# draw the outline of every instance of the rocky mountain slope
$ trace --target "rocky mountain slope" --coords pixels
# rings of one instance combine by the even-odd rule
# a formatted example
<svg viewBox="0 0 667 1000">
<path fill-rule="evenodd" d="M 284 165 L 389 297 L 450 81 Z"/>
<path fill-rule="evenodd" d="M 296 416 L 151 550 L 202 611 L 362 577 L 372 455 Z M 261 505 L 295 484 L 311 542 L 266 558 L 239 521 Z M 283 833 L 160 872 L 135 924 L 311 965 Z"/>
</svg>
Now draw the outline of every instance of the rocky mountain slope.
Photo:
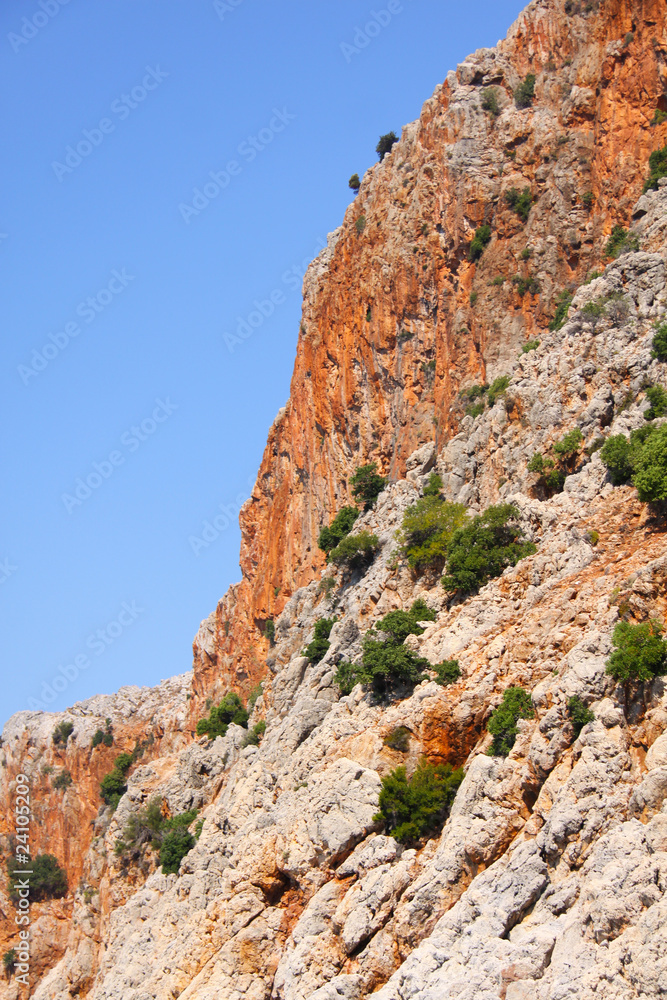
<svg viewBox="0 0 667 1000">
<path fill-rule="evenodd" d="M 273 424 L 254 494 L 242 512 L 242 582 L 230 590 L 195 638 L 194 671 L 151 690 L 127 689 L 77 705 L 61 716 L 19 712 L 3 730 L 0 834 L 8 851 L 17 774 L 31 777 L 34 850 L 54 853 L 67 872 L 70 891 L 64 899 L 33 903 L 33 973 L 36 1000 L 187 998 L 358 1000 L 376 991 L 384 998 L 644 1000 L 665 995 L 667 939 L 667 698 L 661 677 L 636 689 L 618 684 L 604 671 L 616 622 L 666 618 L 667 554 L 664 518 L 628 485 L 614 487 L 597 449 L 600 439 L 644 427 L 648 385 L 667 385 L 667 366 L 651 355 L 654 326 L 667 312 L 667 183 L 642 195 L 649 154 L 665 144 L 666 6 L 656 0 L 534 0 L 495 50 L 479 50 L 450 74 L 388 156 L 365 175 L 359 195 L 305 278 L 303 316 L 290 399 Z M 476 513 L 497 502 L 512 503 L 535 550 L 468 598 L 451 600 L 436 574 L 415 574 L 397 555 L 396 531 L 436 470 L 445 496 Z M 405 644 L 433 665 L 456 657 L 462 676 L 448 687 L 428 678 L 390 698 L 359 684 L 343 697 L 334 676 L 341 661 L 360 662 L 363 635 L 384 615 L 420 597 L 433 615 Z M 401 844 L 375 819 L 382 779 L 401 764 L 412 774 L 422 756 L 466 770 L 443 828 L 412 844 Z M 350 475 L 373 459 L 391 481 L 354 528 L 377 534 L 378 551 L 368 568 L 327 568 L 316 536 L 350 498 Z M 164 874 L 148 840 L 134 856 L 119 845 L 141 809 L 157 798 L 164 818 L 198 810 L 198 837 L 176 873 Z M 245 695 L 263 680 L 248 726 L 267 725 L 257 746 L 239 724 L 214 739 L 195 736 L 196 721 L 231 688 Z M 489 756 L 488 719 L 509 686 L 530 691 L 534 717 L 523 719 L 509 756 Z M 528 464 L 577 427 L 582 434 L 561 493 L 544 490 Z M 133 754 L 127 785 L 115 811 L 101 804 L 98 785 L 120 750 Z M 467 415 L 466 389 L 507 376 L 493 404 Z M 320 618 L 337 617 L 319 663 L 302 654 Z M 0 948 L 15 947 L 14 902 L 0 889 Z M 575 694 L 594 714 L 575 739 L 566 704 Z M 604 254 L 613 225 L 631 228 L 616 260 Z M 574 293 L 562 327 L 548 329 L 564 288 Z M 532 72 L 535 98 L 519 109 L 512 93 Z M 487 223 L 491 238 L 476 261 L 469 250 L 474 232 Z M 531 200 L 524 220 L 506 195 L 529 188 Z M 0 998 L 24 995 L 15 975 L 0 983 Z M 53 728 L 65 720 L 74 726 L 64 744 L 53 744 Z M 109 720 L 114 747 L 90 745 Z M 384 742 L 400 726 L 408 732 L 399 750 Z M 52 776 L 67 768 L 72 785 L 54 790 Z M 495 87 L 497 109 L 483 109 L 487 89 Z M 274 644 L 261 634 L 274 621 Z"/>
</svg>

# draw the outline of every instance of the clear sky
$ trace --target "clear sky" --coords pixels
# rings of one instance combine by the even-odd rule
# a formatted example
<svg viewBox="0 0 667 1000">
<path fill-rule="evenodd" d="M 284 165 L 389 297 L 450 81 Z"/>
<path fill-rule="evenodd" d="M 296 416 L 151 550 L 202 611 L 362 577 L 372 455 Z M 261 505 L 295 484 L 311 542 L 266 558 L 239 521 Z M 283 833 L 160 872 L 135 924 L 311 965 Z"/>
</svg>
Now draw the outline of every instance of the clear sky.
<svg viewBox="0 0 667 1000">
<path fill-rule="evenodd" d="M 414 120 L 438 83 L 473 49 L 497 43 L 524 5 L 518 0 L 368 0 L 20 0 L 0 6 L 3 146 L 0 220 L 2 463 L 0 534 L 1 724 L 15 711 L 47 703 L 56 710 L 128 683 L 151 684 L 191 667 L 191 643 L 200 622 L 239 575 L 237 505 L 250 494 L 270 424 L 287 397 L 299 324 L 303 265 L 340 223 L 349 200 L 348 177 L 373 165 L 378 136 Z M 203 541 L 204 524 L 220 514 L 220 504 L 228 509 L 229 527 Z"/>
</svg>

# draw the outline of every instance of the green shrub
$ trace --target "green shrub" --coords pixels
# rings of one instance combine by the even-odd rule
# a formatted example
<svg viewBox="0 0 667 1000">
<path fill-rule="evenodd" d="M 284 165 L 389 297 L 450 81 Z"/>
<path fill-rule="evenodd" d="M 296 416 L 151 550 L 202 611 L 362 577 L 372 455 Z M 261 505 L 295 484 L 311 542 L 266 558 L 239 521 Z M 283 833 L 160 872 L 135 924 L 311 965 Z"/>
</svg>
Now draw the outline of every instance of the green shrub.
<svg viewBox="0 0 667 1000">
<path fill-rule="evenodd" d="M 262 695 L 263 682 L 259 682 L 250 692 L 248 696 L 247 707 L 248 714 L 251 714 L 258 699 Z"/>
<path fill-rule="evenodd" d="M 529 187 L 525 187 L 521 192 L 513 186 L 505 195 L 506 204 L 521 218 L 523 222 L 527 221 L 530 211 L 532 203 L 532 195 Z"/>
<path fill-rule="evenodd" d="M 71 786 L 73 781 L 71 773 L 67 770 L 63 770 L 53 779 L 52 787 L 57 790 L 65 790 Z"/>
<path fill-rule="evenodd" d="M 538 294 L 540 290 L 540 286 L 538 280 L 533 276 L 529 275 L 525 277 L 517 275 L 512 278 L 512 282 L 516 287 L 519 295 L 523 297 L 526 293 L 530 293 L 531 295 Z"/>
<path fill-rule="evenodd" d="M 663 124 L 667 119 L 667 112 L 660 109 L 656 109 L 654 116 L 650 124 L 653 126 Z"/>
<path fill-rule="evenodd" d="M 354 173 L 350 178 L 348 184 L 349 188 L 354 191 L 355 195 L 357 193 L 360 187 L 360 181 L 358 173 Z"/>
<path fill-rule="evenodd" d="M 562 290 L 556 297 L 556 311 L 554 316 L 549 325 L 550 331 L 557 331 L 564 325 L 567 320 L 569 308 L 571 304 L 573 297 L 572 293 L 566 290 Z"/>
<path fill-rule="evenodd" d="M 211 707 L 209 716 L 198 721 L 196 731 L 198 736 L 207 735 L 212 739 L 225 735 L 231 723 L 247 728 L 248 714 L 239 696 L 234 691 L 226 694 L 218 706 Z"/>
<path fill-rule="evenodd" d="M 633 251 L 639 248 L 638 238 L 629 234 L 621 225 L 614 225 L 609 239 L 605 247 L 605 254 L 615 259 L 625 252 Z"/>
<path fill-rule="evenodd" d="M 422 498 L 405 511 L 398 537 L 400 554 L 406 558 L 410 567 L 415 570 L 423 570 L 431 566 L 437 566 L 443 563 L 446 556 L 447 545 L 454 530 L 462 526 L 466 519 L 465 505 L 448 502 L 440 497 L 439 492 L 434 494 L 425 490 Z"/>
<path fill-rule="evenodd" d="M 531 106 L 534 98 L 535 88 L 535 74 L 529 73 L 518 87 L 514 90 L 514 96 L 516 107 L 520 109 L 524 109 Z"/>
<path fill-rule="evenodd" d="M 490 87 L 482 90 L 480 95 L 481 99 L 481 106 L 484 111 L 487 111 L 494 119 L 500 115 L 501 111 L 498 100 L 498 92 L 496 87 Z"/>
<path fill-rule="evenodd" d="M 501 504 L 488 508 L 483 514 L 475 516 L 466 526 L 454 532 L 447 548 L 447 573 L 442 582 L 446 590 L 467 593 L 476 591 L 491 579 L 500 575 L 506 567 L 515 565 L 519 560 L 536 551 L 534 544 L 524 540 L 523 532 L 517 523 L 519 512 L 516 507 L 508 504 Z"/>
<path fill-rule="evenodd" d="M 491 756 L 507 756 L 514 745 L 518 730 L 517 723 L 519 719 L 526 719 L 533 718 L 534 712 L 530 696 L 521 686 L 515 686 L 507 689 L 504 693 L 501 705 L 492 712 L 487 727 L 488 732 L 493 736 L 493 742 L 487 753 Z"/>
<path fill-rule="evenodd" d="M 52 740 L 55 745 L 66 744 L 70 735 L 74 729 L 74 724 L 69 721 L 63 721 L 54 728 L 52 735 Z"/>
<path fill-rule="evenodd" d="M 656 358 L 661 361 L 667 361 L 667 323 L 656 327 L 652 342 L 652 357 Z"/>
<path fill-rule="evenodd" d="M 594 439 L 592 443 L 585 448 L 585 453 L 589 458 L 596 452 L 600 450 L 604 445 L 606 441 L 606 438 L 602 436 L 599 436 Z"/>
<path fill-rule="evenodd" d="M 352 569 L 362 569 L 373 561 L 379 545 L 379 537 L 365 529 L 355 535 L 348 535 L 342 539 L 338 546 L 330 552 L 328 560 L 338 565 L 346 565 Z"/>
<path fill-rule="evenodd" d="M 581 700 L 578 696 L 575 695 L 569 698 L 567 705 L 567 710 L 574 732 L 574 738 L 577 739 L 585 725 L 595 720 L 595 715 Z"/>
<path fill-rule="evenodd" d="M 265 721 L 261 720 L 247 733 L 242 742 L 242 747 L 253 745 L 257 746 L 261 741 L 261 739 L 264 734 L 266 729 L 266 725 Z"/>
<path fill-rule="evenodd" d="M 427 483 L 423 488 L 422 492 L 423 496 L 430 496 L 439 497 L 443 486 L 442 479 L 439 474 L 432 472 Z"/>
<path fill-rule="evenodd" d="M 18 958 L 16 949 L 12 948 L 5 952 L 3 956 L 3 965 L 6 977 L 10 978 L 14 971 Z"/>
<path fill-rule="evenodd" d="M 55 856 L 51 854 L 40 854 L 29 860 L 29 865 L 19 864 L 14 855 L 10 855 L 7 861 L 7 870 L 9 882 L 8 888 L 10 897 L 15 902 L 18 898 L 18 894 L 14 886 L 15 880 L 23 878 L 25 869 L 29 869 L 32 873 L 29 879 L 29 901 L 34 902 L 55 898 L 61 898 L 66 895 L 68 888 L 67 876 L 65 871 L 59 864 Z"/>
<path fill-rule="evenodd" d="M 660 385 L 656 385 L 646 388 L 646 395 L 651 405 L 644 415 L 646 420 L 650 421 L 659 417 L 664 416 L 667 411 L 667 393 Z"/>
<path fill-rule="evenodd" d="M 355 226 L 357 233 L 361 233 L 365 230 L 366 224 L 366 219 L 365 215 L 362 215 L 357 218 L 355 222 Z M 370 321 L 370 315 L 367 315 L 367 321 Z M 368 311 L 370 312 L 370 308 Z"/>
<path fill-rule="evenodd" d="M 502 286 L 506 280 L 503 275 L 496 275 L 490 282 L 491 286 Z"/>
<path fill-rule="evenodd" d="M 608 469 L 610 478 L 614 485 L 621 485 L 630 481 L 633 471 L 633 451 L 629 439 L 624 435 L 620 434 L 609 437 L 604 444 L 600 452 L 600 457 Z"/>
<path fill-rule="evenodd" d="M 469 302 L 471 307 L 474 307 L 478 298 L 478 293 L 477 291 L 473 291 L 472 293 L 471 291 L 469 298 Z"/>
<path fill-rule="evenodd" d="M 409 747 L 410 730 L 404 726 L 400 726 L 391 730 L 383 740 L 383 744 L 395 750 L 403 753 L 408 751 Z"/>
<path fill-rule="evenodd" d="M 466 408 L 465 413 L 466 416 L 471 416 L 474 420 L 483 413 L 485 409 L 485 405 L 483 401 L 470 406 Z"/>
<path fill-rule="evenodd" d="M 451 805 L 464 776 L 462 768 L 453 770 L 450 764 L 434 765 L 422 759 L 411 779 L 407 779 L 405 767 L 399 767 L 383 778 L 379 801 L 379 811 L 374 817 L 375 822 L 383 822 L 388 833 L 401 843 L 416 842 L 426 834 L 441 828 L 448 816 Z"/>
<path fill-rule="evenodd" d="M 329 636 L 334 623 L 338 619 L 334 618 L 331 619 L 321 618 L 316 622 L 314 629 L 314 635 L 313 639 L 303 651 L 303 655 L 307 656 L 312 663 L 318 663 L 324 656 L 330 647 Z"/>
<path fill-rule="evenodd" d="M 576 427 L 567 433 L 558 441 L 553 444 L 552 449 L 554 453 L 562 460 L 569 460 L 576 456 L 583 442 L 583 437 L 580 428 Z"/>
<path fill-rule="evenodd" d="M 606 671 L 617 681 L 625 683 L 650 681 L 656 676 L 665 674 L 667 670 L 667 644 L 662 637 L 663 628 L 659 621 L 653 620 L 638 624 L 632 624 L 622 621 L 616 625 L 612 638 L 613 651 L 607 663 Z"/>
<path fill-rule="evenodd" d="M 488 390 L 487 398 L 489 407 L 493 407 L 495 404 L 499 396 L 503 395 L 508 387 L 510 382 L 510 375 L 503 375 L 496 378 L 491 384 Z"/>
<path fill-rule="evenodd" d="M 549 496 L 562 491 L 563 485 L 566 477 L 562 470 L 558 469 L 552 459 L 544 457 L 541 453 L 537 452 L 532 457 L 527 467 L 529 472 L 538 473 L 540 477 L 537 485 Z"/>
<path fill-rule="evenodd" d="M 376 461 L 356 468 L 354 475 L 350 479 L 353 497 L 358 501 L 363 503 L 366 511 L 373 507 L 379 495 L 386 487 L 387 479 L 378 474 Z"/>
<path fill-rule="evenodd" d="M 164 874 L 177 874 L 182 860 L 195 845 L 195 839 L 187 829 L 181 828 L 170 831 L 165 837 L 160 848 L 159 860 Z"/>
<path fill-rule="evenodd" d="M 365 674 L 361 665 L 353 664 L 348 661 L 340 661 L 334 676 L 334 681 L 339 688 L 342 696 L 349 695 L 357 683 L 366 683 L 369 679 Z"/>
<path fill-rule="evenodd" d="M 460 393 L 461 396 L 471 401 L 483 397 L 488 391 L 490 387 L 486 384 L 482 385 L 473 385 L 473 386 L 463 390 Z"/>
<path fill-rule="evenodd" d="M 100 784 L 100 790 L 102 799 L 115 810 L 121 797 L 127 790 L 126 777 L 130 767 L 133 762 L 133 755 L 124 752 L 116 757 L 113 770 L 104 776 Z"/>
<path fill-rule="evenodd" d="M 166 819 L 162 813 L 162 803 L 160 797 L 153 797 L 146 807 L 130 815 L 122 834 L 122 838 L 116 841 L 114 848 L 115 854 L 123 858 L 126 863 L 130 861 L 136 862 L 141 858 L 144 846 L 148 844 L 155 850 L 160 850 L 174 831 L 180 840 L 182 834 L 197 818 L 198 810 L 193 809 Z M 179 870 L 177 865 L 174 871 Z"/>
<path fill-rule="evenodd" d="M 420 635 L 425 631 L 418 622 L 435 620 L 436 615 L 426 604 L 423 599 L 419 598 L 413 602 L 409 611 L 397 610 L 389 612 L 372 627 L 367 635 L 373 632 L 385 633 L 394 645 L 402 644 L 409 634 Z"/>
<path fill-rule="evenodd" d="M 595 197 L 592 191 L 586 191 L 582 196 L 582 205 L 587 211 L 591 210 L 595 201 Z"/>
<path fill-rule="evenodd" d="M 267 620 L 264 627 L 264 636 L 269 642 L 272 647 L 275 643 L 275 624 L 273 620 Z"/>
<path fill-rule="evenodd" d="M 523 344 L 521 349 L 523 354 L 528 353 L 538 348 L 540 343 L 539 339 L 530 340 Z"/>
<path fill-rule="evenodd" d="M 338 513 L 329 527 L 323 527 L 320 532 L 318 539 L 318 547 L 327 554 L 340 543 L 340 542 L 351 530 L 360 513 L 359 509 L 354 506 L 345 506 Z"/>
<path fill-rule="evenodd" d="M 533 252 L 530 247 L 526 246 L 521 252 L 519 256 L 522 261 L 528 261 L 532 256 Z"/>
<path fill-rule="evenodd" d="M 92 748 L 95 748 L 100 745 L 103 741 L 105 735 L 103 730 L 98 729 L 93 736 L 91 743 Z"/>
<path fill-rule="evenodd" d="M 103 742 L 106 747 L 111 747 L 113 744 L 113 735 L 111 731 L 107 730 L 104 734 L 103 738 Z"/>
<path fill-rule="evenodd" d="M 667 500 L 667 425 L 663 424 L 645 439 L 634 461 L 634 473 L 632 481 L 638 492 L 639 498 L 642 502 L 663 502 Z"/>
<path fill-rule="evenodd" d="M 667 176 L 667 144 L 662 149 L 651 152 L 649 159 L 649 176 L 644 185 L 643 191 L 645 192 L 651 189 L 657 189 L 658 185 L 658 180 L 662 177 Z"/>
<path fill-rule="evenodd" d="M 468 257 L 470 261 L 477 261 L 482 255 L 491 238 L 491 229 L 489 225 L 484 224 L 476 229 L 473 239 L 468 250 Z"/>
<path fill-rule="evenodd" d="M 381 162 L 384 158 L 384 156 L 390 153 L 395 143 L 396 143 L 400 140 L 393 130 L 390 132 L 381 136 L 376 147 L 376 152 Z"/>
<path fill-rule="evenodd" d="M 442 686 L 446 686 L 456 682 L 460 678 L 461 674 L 459 660 L 453 659 L 451 660 L 446 660 L 438 664 L 434 665 L 432 669 L 436 672 L 436 682 Z"/>
</svg>

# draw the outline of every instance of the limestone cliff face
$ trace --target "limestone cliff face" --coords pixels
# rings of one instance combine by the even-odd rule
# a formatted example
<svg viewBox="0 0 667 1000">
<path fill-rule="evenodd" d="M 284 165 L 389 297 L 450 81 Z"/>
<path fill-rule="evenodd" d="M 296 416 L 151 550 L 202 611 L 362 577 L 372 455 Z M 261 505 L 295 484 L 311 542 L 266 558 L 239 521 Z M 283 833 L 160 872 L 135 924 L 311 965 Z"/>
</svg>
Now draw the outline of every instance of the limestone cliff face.
<svg viewBox="0 0 667 1000">
<path fill-rule="evenodd" d="M 266 645 L 260 634 L 265 622 L 277 616 L 294 590 L 310 580 L 323 563 L 316 541 L 320 529 L 349 498 L 347 483 L 356 466 L 374 460 L 392 479 L 404 476 L 407 457 L 419 446 L 434 440 L 438 448 L 457 431 L 462 410 L 454 404 L 460 388 L 502 373 L 524 340 L 534 338 L 553 315 L 556 293 L 577 285 L 604 261 L 603 249 L 613 224 L 627 224 L 645 177 L 648 154 L 666 141 L 667 125 L 652 126 L 655 110 L 667 104 L 667 44 L 662 0 L 609 0 L 589 3 L 539 0 L 529 5 L 497 49 L 480 50 L 449 74 L 385 160 L 368 171 L 342 225 L 305 275 L 303 316 L 289 401 L 272 426 L 254 492 L 242 512 L 241 583 L 230 591 L 195 641 L 195 711 L 217 677 L 248 689 L 262 675 Z M 467 251 L 476 227 L 487 222 L 493 230 L 492 240 L 479 263 L 470 263 Z M 526 225 L 508 205 L 506 192 L 529 187 L 534 202 Z M 513 90 L 530 72 L 536 76 L 534 105 L 519 111 L 512 100 Z M 495 118 L 481 108 L 481 89 L 494 86 L 502 112 Z M 512 277 L 536 278 L 540 292 L 520 295 Z M 507 279 L 503 286 L 490 284 L 499 274 Z M 527 246 L 533 255 L 525 262 L 520 255 Z"/>
<path fill-rule="evenodd" d="M 646 385 L 667 385 L 667 367 L 650 354 L 655 322 L 667 317 L 667 183 L 641 197 L 649 153 L 667 142 L 667 124 L 650 124 L 666 93 L 667 7 L 653 0 L 535 0 L 496 49 L 478 51 L 448 76 L 387 158 L 367 173 L 357 198 L 305 278 L 303 317 L 290 399 L 273 424 L 253 496 L 242 512 L 242 581 L 231 589 L 196 635 L 194 675 L 81 703 L 60 716 L 20 712 L 2 735 L 0 845 L 9 853 L 15 776 L 26 770 L 33 789 L 33 851 L 54 853 L 68 871 L 68 896 L 34 906 L 32 974 L 35 1000 L 240 1000 L 362 1000 L 378 991 L 382 1000 L 550 1000 L 556 998 L 635 1000 L 664 996 L 667 913 L 667 692 L 660 676 L 637 693 L 616 685 L 604 670 L 617 620 L 667 619 L 667 536 L 663 517 L 640 502 L 632 486 L 614 487 L 596 450 L 600 438 L 645 426 Z M 502 500 L 514 504 L 536 551 L 466 600 L 450 603 L 438 579 L 413 575 L 397 557 L 395 532 L 435 468 L 447 497 L 475 511 Z M 436 616 L 423 633 L 405 642 L 432 664 L 455 656 L 463 674 L 447 688 L 425 679 L 403 698 L 379 700 L 361 685 L 342 698 L 333 676 L 340 660 L 359 660 L 364 632 L 385 614 L 420 596 Z M 422 757 L 463 766 L 466 773 L 444 827 L 412 848 L 400 844 L 375 820 L 382 777 L 401 764 L 411 773 Z M 373 459 L 392 481 L 357 525 L 379 535 L 379 552 L 365 571 L 326 570 L 315 540 L 320 529 L 349 498 L 348 480 L 356 465 Z M 198 838 L 176 874 L 164 874 L 148 840 L 128 859 L 120 845 L 140 810 L 156 796 L 166 817 L 198 809 Z M 259 746 L 234 724 L 217 740 L 193 737 L 206 700 L 232 687 L 245 692 L 261 678 L 264 684 L 249 722 L 267 724 Z M 489 756 L 488 718 L 509 685 L 529 690 L 533 709 L 507 758 Z M 528 462 L 576 426 L 584 441 L 561 493 L 546 499 Z M 99 801 L 99 780 L 120 750 L 131 751 L 142 745 L 115 813 Z M 506 374 L 507 391 L 478 416 L 466 415 L 461 389 Z M 321 616 L 336 617 L 325 657 L 315 664 L 301 654 Z M 15 946 L 14 908 L 0 885 L 0 950 Z M 603 249 L 614 224 L 632 227 L 628 250 L 612 262 Z M 576 694 L 596 716 L 575 739 L 566 704 Z M 510 95 L 527 73 L 536 74 L 533 106 L 518 110 Z M 567 323 L 550 332 L 556 296 L 565 287 L 574 292 Z M 525 224 L 504 197 L 512 189 L 530 189 L 533 204 Z M 474 230 L 486 222 L 492 238 L 477 263 L 467 254 Z M 112 720 L 115 746 L 91 748 L 92 734 Z M 53 744 L 53 727 L 65 718 L 75 725 L 65 746 Z M 391 749 L 384 740 L 399 725 L 409 731 L 406 750 Z M 481 90 L 495 86 L 499 115 L 481 109 Z M 0 980 L 1 1000 L 20 1000 L 15 978 Z M 55 776 L 67 768 L 73 783 L 64 791 L 52 787 Z M 269 618 L 276 623 L 272 648 L 259 631 Z"/>
</svg>

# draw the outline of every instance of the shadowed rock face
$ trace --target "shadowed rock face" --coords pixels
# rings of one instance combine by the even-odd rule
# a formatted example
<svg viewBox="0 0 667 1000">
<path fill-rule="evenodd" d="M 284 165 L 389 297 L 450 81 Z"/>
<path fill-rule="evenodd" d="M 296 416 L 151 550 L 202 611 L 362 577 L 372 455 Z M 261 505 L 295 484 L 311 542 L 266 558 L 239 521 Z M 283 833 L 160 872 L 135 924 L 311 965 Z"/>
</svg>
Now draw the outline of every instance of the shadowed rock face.
<svg viewBox="0 0 667 1000">
<path fill-rule="evenodd" d="M 232 587 L 195 637 L 195 674 L 82 702 L 60 716 L 20 712 L 2 731 L 0 844 L 8 852 L 15 777 L 26 769 L 34 789 L 33 850 L 53 853 L 68 871 L 69 891 L 65 899 L 35 904 L 34 1000 L 240 1000 L 360 1000 L 378 990 L 382 1000 L 544 1000 L 575 995 L 578 1000 L 643 1000 L 664 995 L 667 912 L 667 698 L 663 677 L 634 691 L 617 686 L 605 671 L 616 621 L 667 617 L 667 536 L 664 513 L 639 502 L 632 486 L 613 487 L 594 445 L 605 434 L 627 434 L 645 425 L 646 385 L 667 385 L 667 367 L 650 355 L 655 324 L 667 311 L 667 183 L 641 196 L 649 153 L 667 142 L 667 124 L 650 125 L 664 98 L 665 3 L 532 2 L 497 49 L 477 52 L 450 74 L 384 161 L 368 172 L 345 220 L 305 276 L 303 318 L 290 400 L 272 427 L 255 489 L 242 514 L 242 582 Z M 442 477 L 444 495 L 476 512 L 500 501 L 515 504 L 523 531 L 537 550 L 472 596 L 449 603 L 437 573 L 416 577 L 397 559 L 395 534 L 433 470 Z M 436 616 L 405 643 L 431 664 L 458 658 L 462 677 L 446 688 L 428 679 L 391 700 L 358 687 L 341 699 L 333 675 L 340 660 L 359 660 L 364 632 L 391 610 L 408 608 L 419 595 Z M 382 777 L 401 764 L 411 774 L 422 756 L 466 769 L 446 825 L 415 845 L 399 845 L 375 819 Z M 349 498 L 348 481 L 356 466 L 374 459 L 392 482 L 355 526 L 378 535 L 378 553 L 365 571 L 332 570 L 332 593 L 318 586 L 324 563 L 315 541 L 319 530 Z M 166 818 L 196 808 L 204 826 L 177 874 L 163 875 L 150 842 L 130 860 L 115 849 L 129 822 L 155 796 Z M 265 684 L 249 721 L 267 723 L 258 747 L 238 725 L 213 741 L 193 736 L 207 699 L 232 688 L 246 693 L 261 678 Z M 533 707 L 508 758 L 488 757 L 487 719 L 511 684 L 530 691 Z M 548 498 L 528 463 L 576 427 L 583 437 L 562 492 Z M 129 752 L 144 743 L 115 814 L 100 808 L 99 782 L 121 750 Z M 460 391 L 507 374 L 505 393 L 474 417 Z M 301 655 L 320 617 L 335 618 L 326 655 L 316 664 Z M 0 886 L 0 950 L 14 946 L 13 904 Z M 596 715 L 575 741 L 566 702 L 576 694 Z M 613 225 L 632 226 L 628 250 L 612 262 L 603 249 Z M 560 330 L 548 330 L 558 291 L 574 292 L 568 318 Z M 533 107 L 517 110 L 511 92 L 531 72 L 536 78 Z M 532 205 L 525 224 L 506 201 L 509 190 L 530 188 Z M 468 246 L 483 222 L 493 233 L 479 261 L 469 261 Z M 113 722 L 114 747 L 91 749 L 92 735 Z M 75 723 L 66 745 L 54 745 L 52 731 L 63 718 Z M 0 1000 L 20 1000 L 16 980 L 0 980 Z M 482 110 L 483 90 L 495 86 L 499 115 Z M 395 750 L 385 740 L 399 726 L 408 731 L 405 749 Z M 68 790 L 53 789 L 53 778 L 64 768 L 73 776 Z M 275 621 L 275 644 L 269 649 L 259 629 Z M 594 322 L 585 307 L 607 303 Z"/>
<path fill-rule="evenodd" d="M 645 177 L 649 152 L 665 143 L 667 125 L 650 126 L 667 86 L 667 41 L 664 36 L 665 5 L 658 0 L 581 3 L 542 0 L 530 4 L 496 49 L 479 50 L 449 75 L 383 162 L 368 170 L 343 222 L 305 277 L 303 316 L 289 401 L 272 426 L 253 495 L 242 510 L 241 583 L 229 591 L 194 643 L 196 708 L 218 677 L 248 689 L 263 673 L 266 648 L 259 628 L 278 615 L 295 589 L 311 580 L 323 561 L 316 543 L 319 530 L 349 498 L 348 481 L 356 466 L 375 459 L 382 472 L 397 479 L 404 475 L 409 454 L 433 439 L 440 448 L 459 428 L 462 411 L 457 395 L 462 387 L 487 381 L 504 372 L 523 341 L 538 337 L 554 313 L 556 294 L 599 267 L 612 225 L 627 224 Z M 525 224 L 505 201 L 511 188 L 530 189 L 534 205 Z M 477 226 L 489 223 L 493 238 L 478 263 L 468 261 L 468 248 Z M 511 94 L 528 73 L 536 74 L 533 106 L 517 110 Z M 481 108 L 482 91 L 494 86 L 501 114 L 495 117 Z M 520 294 L 513 277 L 535 278 L 540 292 Z M 528 261 L 519 256 L 527 246 L 532 251 Z M 502 286 L 491 282 L 500 275 L 507 279 Z"/>
</svg>

